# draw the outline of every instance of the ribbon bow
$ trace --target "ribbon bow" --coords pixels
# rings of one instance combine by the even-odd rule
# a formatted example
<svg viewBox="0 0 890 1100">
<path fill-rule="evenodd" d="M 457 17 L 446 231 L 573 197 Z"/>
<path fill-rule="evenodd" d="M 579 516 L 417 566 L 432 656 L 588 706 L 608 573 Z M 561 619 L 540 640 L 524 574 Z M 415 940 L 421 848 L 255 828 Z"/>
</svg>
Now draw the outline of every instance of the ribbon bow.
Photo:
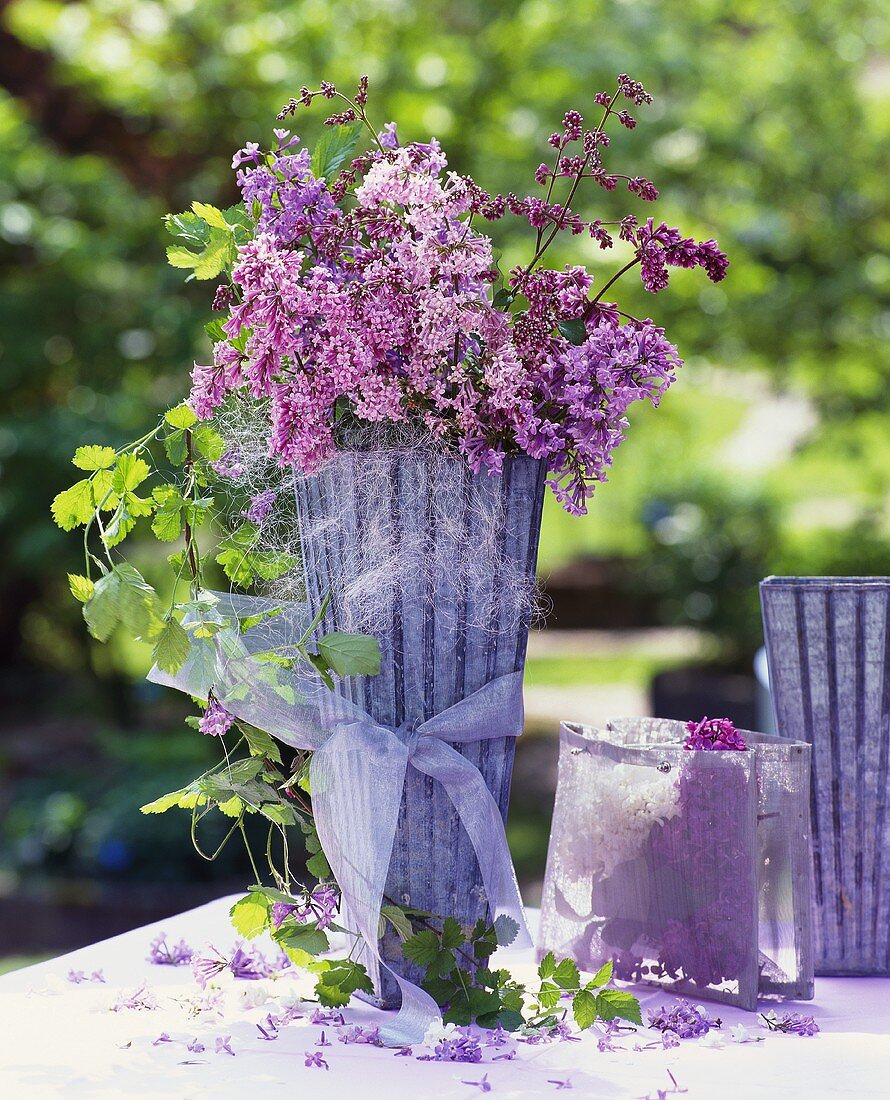
<svg viewBox="0 0 890 1100">
<path fill-rule="evenodd" d="M 458 703 L 422 723 L 391 728 L 382 725 L 358 705 L 325 689 L 316 679 L 262 660 L 263 653 L 286 651 L 302 633 L 310 616 L 302 605 L 217 593 L 217 609 L 237 624 L 223 628 L 210 640 L 195 640 L 185 665 L 173 677 L 153 667 L 148 679 L 204 698 L 211 691 L 232 714 L 269 732 L 293 747 L 311 751 L 310 776 L 315 822 L 321 844 L 339 886 L 347 917 L 381 966 L 389 968 L 377 949 L 379 918 L 408 766 L 442 783 L 475 850 L 492 916 L 508 915 L 520 928 L 516 946 L 531 945 L 500 812 L 477 767 L 447 742 L 462 743 L 520 734 L 523 722 L 521 672 L 500 676 Z M 419 1043 L 440 1010 L 430 995 L 393 971 L 403 997 L 397 1018 L 380 1031 L 386 1041 L 398 1046 Z M 240 635 L 236 620 L 274 613 Z"/>
</svg>

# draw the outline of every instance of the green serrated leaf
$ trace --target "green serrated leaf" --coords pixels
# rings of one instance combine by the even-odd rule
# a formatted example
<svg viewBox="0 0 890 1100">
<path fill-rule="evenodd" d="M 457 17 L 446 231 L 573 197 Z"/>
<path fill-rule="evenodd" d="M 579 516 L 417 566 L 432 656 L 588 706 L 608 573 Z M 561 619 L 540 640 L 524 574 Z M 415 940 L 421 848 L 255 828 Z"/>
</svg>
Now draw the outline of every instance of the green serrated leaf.
<svg viewBox="0 0 890 1100">
<path fill-rule="evenodd" d="M 62 530 L 69 531 L 90 521 L 94 514 L 95 504 L 93 489 L 90 480 L 84 479 L 76 483 L 69 488 L 57 494 L 52 503 L 51 510 L 55 522 Z"/>
<path fill-rule="evenodd" d="M 505 914 L 500 914 L 495 920 L 494 927 L 497 943 L 499 947 L 506 947 L 514 942 L 519 932 L 519 925 L 514 919 Z"/>
<path fill-rule="evenodd" d="M 313 151 L 311 162 L 312 171 L 317 180 L 322 177 L 330 179 L 352 155 L 356 147 L 361 130 L 361 122 L 326 128 Z"/>
<path fill-rule="evenodd" d="M 514 1009 L 505 1007 L 501 1009 L 498 1015 L 497 1020 L 506 1031 L 513 1032 L 518 1030 L 524 1025 L 524 1020 L 521 1012 Z"/>
<path fill-rule="evenodd" d="M 198 418 L 188 404 L 184 402 L 168 410 L 165 414 L 165 420 L 167 424 L 176 429 L 186 429 L 191 427 L 197 422 Z"/>
<path fill-rule="evenodd" d="M 443 923 L 441 934 L 441 945 L 443 949 L 448 950 L 460 947 L 466 942 L 463 930 L 459 922 L 453 917 L 448 916 Z"/>
<path fill-rule="evenodd" d="M 402 951 L 406 958 L 423 967 L 428 967 L 437 959 L 440 949 L 439 940 L 435 932 L 429 929 L 425 929 L 409 937 L 402 945 Z"/>
<path fill-rule="evenodd" d="M 111 571 L 103 576 L 95 583 L 92 597 L 83 605 L 83 615 L 91 635 L 99 641 L 104 642 L 109 639 L 120 619 L 120 601 L 122 582 L 116 571 Z"/>
<path fill-rule="evenodd" d="M 573 997 L 572 1006 L 572 1011 L 576 1024 L 583 1030 L 591 1026 L 597 1018 L 597 1005 L 595 995 L 587 990 L 582 990 Z"/>
<path fill-rule="evenodd" d="M 538 967 L 538 974 L 541 979 L 545 979 L 552 976 L 556 968 L 556 961 L 553 952 L 548 952 L 541 961 Z"/>
<path fill-rule="evenodd" d="M 68 574 L 67 576 L 70 590 L 73 596 L 82 603 L 86 603 L 92 596 L 94 592 L 94 584 L 90 579 L 76 574 Z"/>
<path fill-rule="evenodd" d="M 78 447 L 72 460 L 75 466 L 84 471 L 96 471 L 109 468 L 114 465 L 116 454 L 114 448 L 108 446 L 89 445 Z"/>
<path fill-rule="evenodd" d="M 179 671 L 189 656 L 191 646 L 188 634 L 176 619 L 170 617 L 165 623 L 155 642 L 153 653 L 153 660 L 159 669 L 172 675 Z"/>
<path fill-rule="evenodd" d="M 265 731 L 239 720 L 237 724 L 247 743 L 251 755 L 263 758 L 269 758 L 281 765 L 282 760 L 279 748 L 271 736 Z"/>
<path fill-rule="evenodd" d="M 594 989 L 607 984 L 611 981 L 613 973 L 613 964 L 612 960 L 607 960 L 598 970 L 586 987 L 589 989 Z"/>
<path fill-rule="evenodd" d="M 183 800 L 189 797 L 192 793 L 188 787 L 166 794 L 151 802 L 140 807 L 140 812 L 144 814 L 153 814 L 162 813 L 173 808 L 179 808 L 183 806 Z"/>
<path fill-rule="evenodd" d="M 112 484 L 116 493 L 121 496 L 134 490 L 150 475 L 150 469 L 147 463 L 140 457 L 133 453 L 127 452 L 118 456 L 113 473 Z"/>
<path fill-rule="evenodd" d="M 237 933 L 247 939 L 254 938 L 264 931 L 268 925 L 271 906 L 269 899 L 259 893 L 250 893 L 235 903 L 230 910 L 230 918 Z"/>
<path fill-rule="evenodd" d="M 209 462 L 217 461 L 226 450 L 226 442 L 208 423 L 202 423 L 192 429 L 192 441 L 197 454 Z"/>
<path fill-rule="evenodd" d="M 191 208 L 194 213 L 205 221 L 209 225 L 216 228 L 228 230 L 229 227 L 220 210 L 209 204 L 194 201 Z"/>
<path fill-rule="evenodd" d="M 498 310 L 506 310 L 512 302 L 514 297 L 513 292 L 505 288 L 500 288 L 495 295 L 492 303 L 494 308 Z"/>
<path fill-rule="evenodd" d="M 333 672 L 342 677 L 366 675 L 377 675 L 380 670 L 381 657 L 379 645 L 375 637 L 368 635 L 339 632 L 332 632 L 321 637 L 317 643 L 317 651 Z"/>
<path fill-rule="evenodd" d="M 641 1008 L 638 1000 L 630 993 L 612 988 L 605 988 L 596 995 L 596 1007 L 598 1016 L 607 1021 L 617 1017 L 642 1026 Z"/>
<path fill-rule="evenodd" d="M 575 962 L 569 958 L 563 958 L 555 968 L 552 974 L 552 980 L 564 990 L 571 990 L 578 989 L 580 985 L 580 976 L 578 968 Z"/>
<path fill-rule="evenodd" d="M 286 950 L 291 949 L 297 949 L 310 955 L 318 955 L 328 950 L 329 944 L 327 935 L 313 924 L 299 925 L 291 922 L 281 927 L 274 935 L 275 941 Z"/>
</svg>

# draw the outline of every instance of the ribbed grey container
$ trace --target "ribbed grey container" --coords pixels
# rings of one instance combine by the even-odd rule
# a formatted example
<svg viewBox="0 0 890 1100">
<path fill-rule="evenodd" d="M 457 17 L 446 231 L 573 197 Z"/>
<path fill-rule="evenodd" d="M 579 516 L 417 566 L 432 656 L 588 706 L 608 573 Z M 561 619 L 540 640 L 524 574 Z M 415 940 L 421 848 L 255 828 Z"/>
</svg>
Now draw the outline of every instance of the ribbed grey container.
<svg viewBox="0 0 890 1100">
<path fill-rule="evenodd" d="M 760 586 L 771 692 L 780 736 L 810 742 L 813 747 L 812 806 L 816 903 L 816 973 L 830 975 L 890 975 L 890 768 L 890 578 L 828 577 L 768 578 Z"/>
<path fill-rule="evenodd" d="M 381 645 L 381 674 L 343 683 L 337 687 L 387 727 L 428 720 L 502 674 L 523 670 L 533 595 L 545 476 L 544 463 L 524 457 L 505 458 L 502 476 L 471 473 L 464 459 L 398 449 L 386 452 L 343 451 L 315 477 L 299 479 L 295 486 L 308 598 L 317 607 L 328 590 L 332 595 L 324 630 L 369 630 L 368 617 L 356 622 L 354 597 L 367 575 L 382 592 L 379 618 L 369 626 Z M 470 922 L 489 912 L 474 850 L 443 787 L 409 767 L 387 884 L 387 897 L 401 904 Z M 506 820 L 516 739 L 505 737 L 454 746 L 477 766 Z M 364 959 L 375 985 L 375 1004 L 394 1008 L 401 998 L 394 979 L 366 954 Z M 382 940 L 382 954 L 392 968 L 417 982 L 422 973 L 405 961 L 391 929 Z"/>
</svg>

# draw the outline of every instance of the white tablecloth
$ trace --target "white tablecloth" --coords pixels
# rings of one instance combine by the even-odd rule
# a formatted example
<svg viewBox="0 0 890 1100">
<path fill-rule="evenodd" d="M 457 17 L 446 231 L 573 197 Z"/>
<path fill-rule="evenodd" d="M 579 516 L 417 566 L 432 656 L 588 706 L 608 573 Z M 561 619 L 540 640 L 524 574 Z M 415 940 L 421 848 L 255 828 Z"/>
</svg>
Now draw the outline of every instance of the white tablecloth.
<svg viewBox="0 0 890 1100">
<path fill-rule="evenodd" d="M 220 901 L 0 978 L 0 1097 L 210 1097 L 311 1096 L 319 1100 L 448 1097 L 470 1100 L 483 1094 L 480 1083 L 486 1073 L 492 1100 L 548 1096 L 571 1087 L 573 1096 L 612 1098 L 658 1097 L 658 1089 L 671 1090 L 670 1069 L 688 1100 L 865 1098 L 890 1096 L 890 979 L 818 979 L 815 1003 L 787 1006 L 815 1016 L 823 1031 L 813 1038 L 767 1034 L 752 1014 L 715 1005 L 710 1010 L 724 1020 L 723 1034 L 740 1021 L 767 1037 L 764 1042 L 709 1048 L 692 1039 L 671 1050 L 631 1048 L 659 1037 L 648 1029 L 622 1041 L 627 1050 L 602 1054 L 590 1032 L 580 1041 L 484 1048 L 483 1064 L 424 1062 L 383 1049 L 337 1042 L 337 1029 L 325 1028 L 331 1046 L 317 1047 L 322 1028 L 302 1018 L 283 1027 L 276 1041 L 264 1041 L 255 1025 L 302 981 L 289 976 L 265 984 L 275 998 L 259 1008 L 240 1004 L 241 992 L 256 983 L 231 982 L 223 1020 L 192 1020 L 180 1001 L 198 992 L 188 967 L 154 966 L 145 961 L 150 941 L 160 930 L 197 948 L 210 941 L 225 950 L 234 938 L 226 914 L 233 898 Z M 145 983 L 158 1000 L 157 1010 L 109 1012 L 108 1004 L 122 991 L 131 992 Z M 346 1010 L 347 1022 L 371 1025 L 383 1015 L 363 1004 Z M 101 968 L 108 983 L 67 981 L 69 970 L 91 972 Z M 513 953 L 509 965 L 517 974 L 532 975 L 531 953 Z M 644 1010 L 672 1001 L 665 993 L 639 990 Z M 321 1051 L 329 1070 L 305 1066 L 306 1052 Z M 234 1055 L 215 1052 L 215 1038 L 228 1035 Z M 190 1053 L 185 1044 L 196 1038 L 207 1050 Z M 515 1046 L 514 1059 L 492 1059 Z M 173 1041 L 153 1045 L 164 1031 Z"/>
</svg>

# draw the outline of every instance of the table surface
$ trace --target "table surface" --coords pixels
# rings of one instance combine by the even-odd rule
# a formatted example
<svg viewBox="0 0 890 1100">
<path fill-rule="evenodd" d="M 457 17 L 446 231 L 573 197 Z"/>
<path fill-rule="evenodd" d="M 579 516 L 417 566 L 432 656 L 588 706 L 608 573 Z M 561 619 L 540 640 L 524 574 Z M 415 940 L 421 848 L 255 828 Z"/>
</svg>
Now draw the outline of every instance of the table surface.
<svg viewBox="0 0 890 1100">
<path fill-rule="evenodd" d="M 574 1096 L 605 1098 L 657 1098 L 661 1088 L 672 1096 L 669 1069 L 689 1100 L 760 1098 L 764 1100 L 890 1097 L 890 979 L 817 979 L 815 1002 L 787 1007 L 815 1016 L 823 1031 L 812 1039 L 766 1032 L 754 1014 L 715 1005 L 709 1010 L 722 1018 L 725 1045 L 713 1048 L 691 1039 L 674 1049 L 632 1049 L 659 1037 L 646 1029 L 622 1040 L 623 1051 L 600 1053 L 596 1036 L 586 1032 L 582 1040 L 485 1047 L 483 1064 L 438 1063 L 397 1056 L 392 1050 L 338 1042 L 338 1028 L 325 1028 L 331 1046 L 317 1047 L 322 1028 L 303 1017 L 282 1028 L 277 1041 L 264 1041 L 255 1025 L 280 1007 L 281 998 L 310 990 L 301 977 L 290 974 L 262 983 L 273 999 L 251 1008 L 242 1000 L 257 983 L 229 980 L 224 1018 L 192 1019 L 182 1001 L 198 992 L 188 967 L 153 966 L 146 959 L 149 943 L 159 931 L 199 948 L 210 942 L 224 951 L 235 939 L 226 914 L 234 898 L 224 898 L 194 910 L 0 978 L 0 1095 L 10 1097 L 257 1097 L 264 1091 L 309 1089 L 324 1100 L 393 1098 L 399 1096 L 472 1098 L 482 1095 L 485 1073 L 493 1100 L 548 1096 L 569 1088 Z M 156 1010 L 112 1012 L 109 1006 L 122 991 L 131 992 L 145 983 L 159 1001 Z M 345 1010 L 347 1024 L 374 1025 L 384 1017 L 378 1010 L 360 1004 Z M 766 1038 L 762 1042 L 734 1043 L 727 1033 L 740 1022 Z M 510 953 L 509 965 L 518 976 L 532 975 L 531 951 Z M 673 1000 L 658 990 L 636 989 L 645 1010 Z M 68 981 L 69 970 L 90 972 L 102 968 L 107 983 Z M 321 1050 L 329 1070 L 305 1066 L 306 1053 Z M 219 1036 L 230 1036 L 234 1057 L 214 1049 Z M 206 1051 L 189 1053 L 186 1044 L 197 1037 Z M 173 1041 L 152 1045 L 164 1031 Z M 515 1048 L 514 1059 L 493 1058 Z"/>
</svg>

